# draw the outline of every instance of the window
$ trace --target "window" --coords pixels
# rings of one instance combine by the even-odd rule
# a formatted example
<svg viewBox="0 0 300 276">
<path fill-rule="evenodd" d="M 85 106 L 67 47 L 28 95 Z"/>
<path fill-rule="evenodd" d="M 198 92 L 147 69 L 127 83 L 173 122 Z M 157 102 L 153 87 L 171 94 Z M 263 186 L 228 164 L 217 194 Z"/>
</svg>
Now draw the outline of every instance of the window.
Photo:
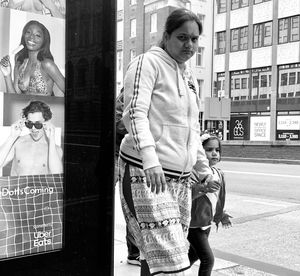
<svg viewBox="0 0 300 276">
<path fill-rule="evenodd" d="M 240 89 L 240 79 L 238 78 L 237 77 L 234 81 L 234 89 Z"/>
<path fill-rule="evenodd" d="M 198 17 L 202 25 L 202 30 L 204 30 L 204 23 L 205 15 L 203 14 L 197 14 Z"/>
<path fill-rule="evenodd" d="M 152 13 L 150 16 L 150 31 L 151 33 L 156 32 L 157 32 L 157 13 Z"/>
<path fill-rule="evenodd" d="M 260 86 L 263 87 L 267 87 L 267 75 L 261 75 L 261 82 Z"/>
<path fill-rule="evenodd" d="M 136 50 L 135 49 L 131 49 L 130 52 L 130 62 L 136 55 Z"/>
<path fill-rule="evenodd" d="M 136 37 L 136 19 L 131 19 L 130 22 L 130 36 L 131 38 Z"/>
<path fill-rule="evenodd" d="M 239 51 L 240 50 L 244 50 L 248 49 L 248 27 L 242 27 L 244 28 L 235 29 L 231 30 L 231 52 Z"/>
<path fill-rule="evenodd" d="M 297 72 L 297 84 L 300 84 L 300 72 Z"/>
<path fill-rule="evenodd" d="M 239 7 L 239 2 L 241 1 L 237 0 L 231 0 L 231 8 L 232 10 L 240 8 Z"/>
<path fill-rule="evenodd" d="M 199 98 L 203 97 L 202 96 L 203 88 L 204 80 L 202 79 L 197 79 L 199 90 Z"/>
<path fill-rule="evenodd" d="M 117 71 L 122 71 L 123 57 L 123 51 L 117 51 L 117 64 L 116 68 L 117 66 Z"/>
<path fill-rule="evenodd" d="M 267 23 L 263 23 L 254 25 L 254 34 L 253 47 L 256 48 L 266 46 L 270 46 L 272 43 L 272 22 L 265 22 Z"/>
<path fill-rule="evenodd" d="M 243 89 L 247 89 L 247 78 L 242 78 L 241 81 L 241 88 Z"/>
<path fill-rule="evenodd" d="M 226 50 L 225 45 L 226 47 L 226 33 L 225 31 L 223 32 L 219 32 L 215 35 L 217 35 L 217 46 L 216 53 L 219 54 L 224 54 Z"/>
<path fill-rule="evenodd" d="M 286 86 L 287 84 L 287 73 L 282 73 L 281 76 L 281 80 L 280 85 L 282 86 Z"/>
<path fill-rule="evenodd" d="M 196 66 L 203 66 L 203 59 L 204 53 L 204 49 L 203 47 L 199 47 L 197 48 L 196 57 Z"/>
<path fill-rule="evenodd" d="M 272 84 L 272 75 L 269 75 L 269 85 L 271 88 Z"/>
<path fill-rule="evenodd" d="M 288 41 L 288 19 L 286 18 L 284 19 L 280 19 L 279 22 L 279 38 L 278 42 L 279 44 L 283 43 L 287 43 Z"/>
<path fill-rule="evenodd" d="M 259 81 L 258 76 L 253 76 L 253 85 L 252 83 L 253 88 L 258 88 Z"/>
<path fill-rule="evenodd" d="M 290 72 L 289 75 L 289 85 L 294 85 L 296 82 L 296 72 Z"/>
<path fill-rule="evenodd" d="M 291 30 L 290 41 L 298 41 L 299 39 L 299 16 L 294 16 L 296 17 L 292 17 L 291 20 L 290 28 Z"/>
<path fill-rule="evenodd" d="M 239 29 L 233 29 L 235 30 L 231 30 L 231 50 L 232 52 L 237 51 L 238 51 L 239 46 L 238 41 L 238 39 Z"/>
<path fill-rule="evenodd" d="M 226 12 L 226 0 L 218 0 L 217 3 L 218 8 L 217 11 L 218 13 L 222 13 Z"/>
<path fill-rule="evenodd" d="M 280 44 L 289 42 L 298 41 L 300 40 L 300 17 L 299 15 L 291 17 L 280 19 L 279 20 L 278 25 L 279 23 L 278 43 Z"/>
<path fill-rule="evenodd" d="M 130 5 L 134 5 L 138 3 L 137 2 L 136 0 L 130 0 Z"/>
<path fill-rule="evenodd" d="M 244 27 L 240 29 L 240 39 L 239 50 L 244 50 L 248 49 L 248 27 Z"/>
<path fill-rule="evenodd" d="M 249 5 L 249 0 L 231 0 L 231 9 L 234 10 L 240 8 L 245 7 Z"/>
<path fill-rule="evenodd" d="M 117 24 L 117 41 L 122 41 L 123 39 L 123 27 L 124 29 L 123 24 L 123 19 L 122 21 L 118 21 Z"/>
</svg>

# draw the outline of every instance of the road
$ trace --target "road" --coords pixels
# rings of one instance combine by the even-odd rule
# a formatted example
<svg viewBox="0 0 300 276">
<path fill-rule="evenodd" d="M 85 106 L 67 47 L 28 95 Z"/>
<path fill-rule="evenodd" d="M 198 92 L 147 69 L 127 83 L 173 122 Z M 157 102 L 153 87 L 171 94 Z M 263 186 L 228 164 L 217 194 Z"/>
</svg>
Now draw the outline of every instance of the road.
<svg viewBox="0 0 300 276">
<path fill-rule="evenodd" d="M 225 174 L 228 192 L 238 193 L 242 194 L 268 198 L 282 200 L 287 200 L 285 201 L 300 203 L 300 165 L 276 164 L 245 162 L 232 162 L 226 161 L 218 163 L 218 166 L 223 170 Z"/>
<path fill-rule="evenodd" d="M 233 227 L 229 229 L 222 229 L 217 232 L 213 230 L 210 239 L 216 256 L 220 258 L 276 275 L 284 276 L 295 275 L 300 275 L 300 189 L 300 173 L 299 166 L 295 165 L 245 162 L 236 162 L 222 161 L 218 165 L 225 173 L 227 192 L 226 210 L 233 216 Z"/>
</svg>

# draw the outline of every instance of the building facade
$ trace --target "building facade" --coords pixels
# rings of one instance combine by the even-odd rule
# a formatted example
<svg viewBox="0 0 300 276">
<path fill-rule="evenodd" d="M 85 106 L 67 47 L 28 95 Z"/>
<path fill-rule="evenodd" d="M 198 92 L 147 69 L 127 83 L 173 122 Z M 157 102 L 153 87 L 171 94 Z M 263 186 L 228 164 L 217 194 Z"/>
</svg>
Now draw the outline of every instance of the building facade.
<svg viewBox="0 0 300 276">
<path fill-rule="evenodd" d="M 270 142 L 285 141 L 289 143 L 300 143 L 300 0 L 295 0 L 215 0 L 214 16 L 215 20 L 214 27 L 214 86 L 213 97 L 223 97 L 231 99 L 231 108 L 230 121 L 227 131 L 228 140 L 245 141 L 263 141 Z"/>
</svg>

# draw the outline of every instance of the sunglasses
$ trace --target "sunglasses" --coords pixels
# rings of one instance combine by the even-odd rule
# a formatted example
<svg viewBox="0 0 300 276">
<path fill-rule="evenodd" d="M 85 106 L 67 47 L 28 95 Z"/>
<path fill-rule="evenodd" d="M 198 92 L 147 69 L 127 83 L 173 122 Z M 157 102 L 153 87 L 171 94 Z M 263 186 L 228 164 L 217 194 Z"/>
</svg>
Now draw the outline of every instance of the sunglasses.
<svg viewBox="0 0 300 276">
<path fill-rule="evenodd" d="M 34 122 L 31 121 L 25 121 L 25 126 L 30 129 L 32 129 L 33 125 L 36 129 L 42 129 L 43 127 L 43 123 L 39 122 L 32 123 Z"/>
</svg>

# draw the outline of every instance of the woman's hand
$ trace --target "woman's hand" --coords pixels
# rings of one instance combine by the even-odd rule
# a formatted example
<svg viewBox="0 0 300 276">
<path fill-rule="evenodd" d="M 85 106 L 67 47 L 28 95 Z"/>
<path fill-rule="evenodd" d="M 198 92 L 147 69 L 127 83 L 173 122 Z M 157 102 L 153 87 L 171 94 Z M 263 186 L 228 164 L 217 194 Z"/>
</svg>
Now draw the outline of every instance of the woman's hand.
<svg viewBox="0 0 300 276">
<path fill-rule="evenodd" d="M 166 188 L 166 182 L 164 173 L 161 166 L 157 166 L 155 167 L 154 167 L 147 169 L 144 171 L 146 176 L 146 182 L 148 187 L 151 187 L 151 192 L 155 192 L 155 190 L 157 195 L 160 192 L 164 192 Z"/>
<path fill-rule="evenodd" d="M 9 55 L 7 55 L 3 57 L 0 62 L 0 68 L 2 72 L 5 77 L 11 75 L 11 65 L 9 57 Z"/>
</svg>

